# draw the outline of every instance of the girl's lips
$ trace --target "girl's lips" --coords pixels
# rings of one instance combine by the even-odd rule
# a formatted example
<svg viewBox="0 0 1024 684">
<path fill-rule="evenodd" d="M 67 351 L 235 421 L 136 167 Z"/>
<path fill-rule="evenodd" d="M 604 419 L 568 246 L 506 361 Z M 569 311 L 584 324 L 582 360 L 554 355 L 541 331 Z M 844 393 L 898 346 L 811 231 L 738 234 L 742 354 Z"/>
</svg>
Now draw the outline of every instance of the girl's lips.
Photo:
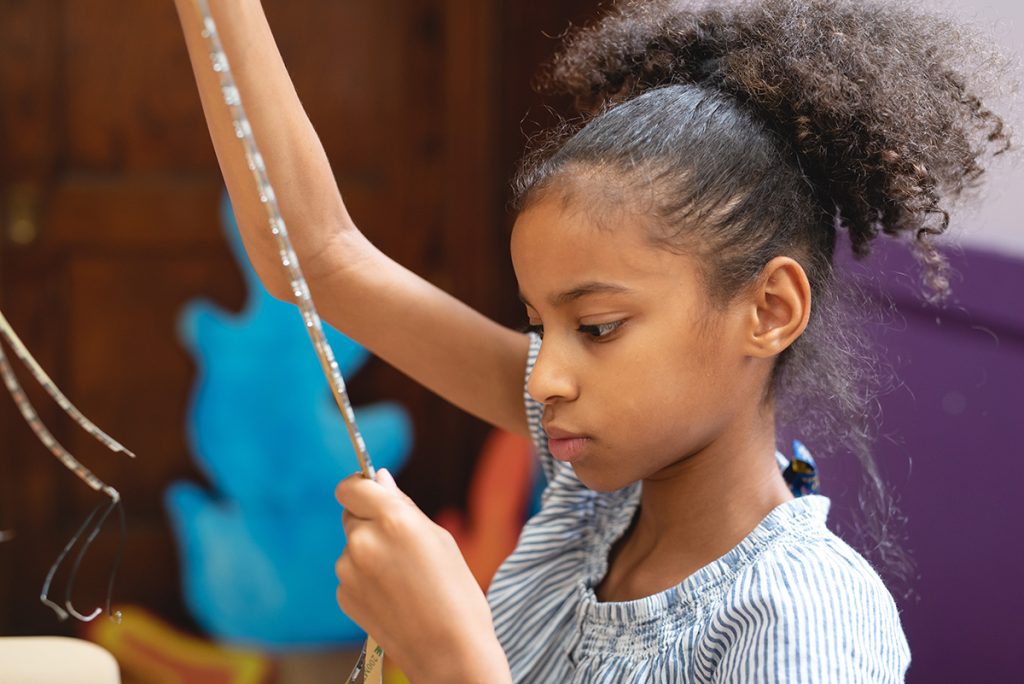
<svg viewBox="0 0 1024 684">
<path fill-rule="evenodd" d="M 577 437 L 557 439 L 548 437 L 548 448 L 553 457 L 560 461 L 566 462 L 570 462 L 578 458 L 590 440 L 586 437 Z"/>
</svg>

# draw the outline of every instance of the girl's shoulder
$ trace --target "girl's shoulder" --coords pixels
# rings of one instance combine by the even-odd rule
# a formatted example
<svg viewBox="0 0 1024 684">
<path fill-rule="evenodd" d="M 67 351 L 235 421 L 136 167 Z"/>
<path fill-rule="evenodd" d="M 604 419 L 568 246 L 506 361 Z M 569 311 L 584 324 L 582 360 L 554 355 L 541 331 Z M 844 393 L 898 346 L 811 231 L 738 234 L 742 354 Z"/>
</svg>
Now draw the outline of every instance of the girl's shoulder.
<svg viewBox="0 0 1024 684">
<path fill-rule="evenodd" d="M 717 614 L 709 623 L 707 638 L 721 646 L 717 672 L 743 673 L 755 662 L 769 663 L 777 672 L 781 681 L 847 681 L 851 676 L 858 681 L 901 681 L 910 661 L 910 652 L 896 603 L 877 571 L 860 553 L 822 524 L 780 537 L 777 543 L 767 546 L 756 559 L 740 571 L 717 607 Z M 828 502 L 827 498 L 817 495 L 808 499 Z M 738 624 L 744 625 L 744 629 L 733 629 Z"/>
<path fill-rule="evenodd" d="M 765 598 L 775 601 L 800 601 L 814 597 L 826 601 L 858 598 L 872 601 L 896 611 L 895 601 L 878 572 L 864 556 L 827 526 L 827 519 L 832 500 L 818 493 L 795 498 L 781 507 L 796 512 L 782 518 L 786 523 L 785 534 L 780 536 L 775 544 L 767 545 L 757 559 L 738 576 L 737 586 L 745 580 L 773 587 L 786 587 L 787 591 L 765 592 Z"/>
<path fill-rule="evenodd" d="M 825 525 L 790 530 L 788 537 L 769 547 L 737 577 L 736 590 L 743 591 L 745 582 L 758 585 L 765 590 L 753 593 L 766 603 L 776 606 L 794 605 L 812 602 L 819 605 L 837 603 L 837 619 L 843 616 L 842 606 L 869 605 L 895 613 L 897 609 L 893 598 L 877 571 L 866 558 Z M 805 498 L 829 501 L 825 496 L 813 495 Z"/>
</svg>

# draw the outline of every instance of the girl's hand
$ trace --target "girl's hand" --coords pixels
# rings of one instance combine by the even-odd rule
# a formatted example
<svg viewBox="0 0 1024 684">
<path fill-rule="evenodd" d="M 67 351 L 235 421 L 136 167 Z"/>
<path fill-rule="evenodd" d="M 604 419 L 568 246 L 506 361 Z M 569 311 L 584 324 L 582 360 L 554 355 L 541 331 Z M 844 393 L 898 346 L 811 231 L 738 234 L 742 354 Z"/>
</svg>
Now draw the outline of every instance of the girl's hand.
<svg viewBox="0 0 1024 684">
<path fill-rule="evenodd" d="M 491 682 L 512 681 L 507 661 L 495 636 L 489 606 L 451 535 L 424 515 L 410 499 L 398 489 L 389 472 L 379 470 L 376 483 L 356 474 L 339 483 L 335 496 L 344 507 L 343 522 L 348 544 L 335 566 L 339 584 L 336 598 L 341 609 L 377 640 L 387 654 L 413 682 Z"/>
</svg>

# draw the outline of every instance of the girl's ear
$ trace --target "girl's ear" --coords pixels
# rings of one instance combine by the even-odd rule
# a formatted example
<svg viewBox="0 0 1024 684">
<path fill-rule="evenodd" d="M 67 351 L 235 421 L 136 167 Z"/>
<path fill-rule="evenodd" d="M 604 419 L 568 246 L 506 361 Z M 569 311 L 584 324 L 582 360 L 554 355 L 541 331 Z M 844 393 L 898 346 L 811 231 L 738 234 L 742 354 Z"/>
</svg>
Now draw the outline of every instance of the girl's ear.
<svg viewBox="0 0 1024 684">
<path fill-rule="evenodd" d="M 789 257 L 780 256 L 772 259 L 764 268 L 756 282 L 749 298 L 748 336 L 745 353 L 758 358 L 768 358 L 777 355 L 792 344 L 804 331 L 808 323 L 811 307 L 811 294 L 809 282 L 801 264 Z"/>
</svg>

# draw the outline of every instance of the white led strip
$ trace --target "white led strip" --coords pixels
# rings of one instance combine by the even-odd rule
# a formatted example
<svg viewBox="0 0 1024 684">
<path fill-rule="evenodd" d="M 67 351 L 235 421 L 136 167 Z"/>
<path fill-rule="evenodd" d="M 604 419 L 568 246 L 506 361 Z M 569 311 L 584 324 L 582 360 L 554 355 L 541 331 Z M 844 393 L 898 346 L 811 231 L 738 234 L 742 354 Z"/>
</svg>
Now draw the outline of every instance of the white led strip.
<svg viewBox="0 0 1024 684">
<path fill-rule="evenodd" d="M 66 545 L 48 572 L 39 599 L 52 609 L 62 621 L 70 616 L 87 623 L 101 614 L 102 608 L 97 608 L 89 614 L 82 613 L 74 608 L 71 598 L 71 591 L 81 559 L 101 530 L 108 516 L 116 509 L 120 517 L 122 537 L 110 576 L 107 595 L 107 612 L 115 622 L 121 622 L 121 612 L 111 610 L 111 596 L 124 541 L 125 525 L 120 493 L 102 481 L 60 444 L 39 417 L 17 379 L 7 357 L 0 345 L 0 375 L 23 417 L 37 437 L 63 465 L 91 488 L 110 497 L 110 502 L 94 510 Z M 28 370 L 33 377 L 66 413 L 88 433 L 112 451 L 124 453 L 133 458 L 134 454 L 101 430 L 81 413 L 67 398 L 34 359 L 0 311 L 0 338 L 10 346 L 15 356 Z M 67 582 L 63 607 L 49 598 L 51 584 L 64 559 L 88 530 L 88 536 L 76 555 Z M 6 540 L 10 535 L 1 533 L 0 541 Z"/>
<path fill-rule="evenodd" d="M 291 290 L 332 391 L 341 412 L 363 474 L 367 478 L 374 479 L 374 469 L 361 434 L 358 429 L 342 376 L 332 350 L 324 335 L 322 325 L 286 230 L 263 160 L 255 141 L 251 126 L 243 108 L 239 92 L 234 80 L 206 0 L 194 0 L 203 20 L 202 36 L 207 41 L 213 70 L 219 75 L 221 91 L 232 116 L 236 136 L 243 144 L 249 168 L 257 184 L 260 200 L 266 209 L 269 228 L 277 244 L 281 262 L 289 274 Z"/>
<path fill-rule="evenodd" d="M 269 227 L 278 247 L 281 262 L 289 274 L 291 289 L 335 399 L 340 409 L 364 477 L 375 480 L 375 472 L 363 439 L 358 429 L 342 376 L 332 350 L 324 335 L 320 319 L 317 313 L 296 255 L 293 249 L 262 158 L 257 146 L 226 56 L 223 50 L 207 0 L 193 0 L 201 16 L 203 25 L 202 36 L 207 42 L 213 70 L 218 74 L 223 98 L 231 114 L 236 136 L 243 144 L 249 168 L 257 184 L 260 200 L 266 209 Z M 381 682 L 383 666 L 383 651 L 369 635 L 358 661 L 346 682 L 358 682 L 361 674 L 363 682 Z"/>
</svg>

